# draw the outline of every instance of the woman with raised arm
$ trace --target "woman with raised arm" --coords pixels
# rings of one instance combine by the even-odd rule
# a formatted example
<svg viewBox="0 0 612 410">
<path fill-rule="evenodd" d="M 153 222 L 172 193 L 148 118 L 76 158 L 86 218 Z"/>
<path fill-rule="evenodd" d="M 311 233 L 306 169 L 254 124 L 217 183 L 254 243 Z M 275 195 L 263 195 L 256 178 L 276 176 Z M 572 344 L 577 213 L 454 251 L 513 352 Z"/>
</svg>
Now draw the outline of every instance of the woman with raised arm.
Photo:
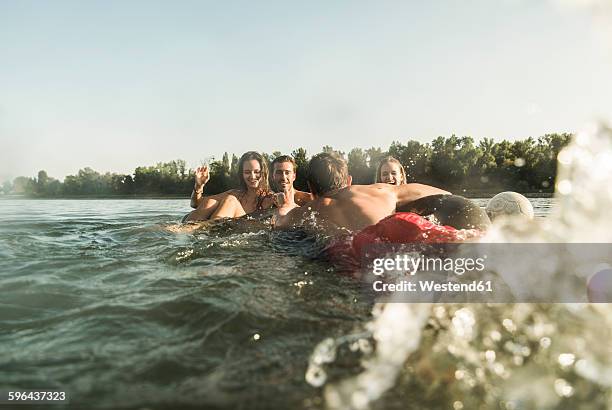
<svg viewBox="0 0 612 410">
<path fill-rule="evenodd" d="M 197 167 L 195 171 L 195 179 L 194 188 L 191 195 L 190 206 L 196 210 L 200 204 L 205 198 L 209 198 L 210 196 L 205 197 L 203 194 L 204 188 L 209 179 L 209 172 L 208 165 L 202 165 L 204 166 Z"/>
<path fill-rule="evenodd" d="M 210 178 L 208 165 L 199 167 L 195 169 L 195 181 L 194 188 L 191 195 L 190 206 L 196 209 L 183 218 L 182 222 L 208 220 L 217 208 L 222 200 L 234 190 L 230 190 L 214 195 L 204 195 L 204 188 Z"/>
<path fill-rule="evenodd" d="M 401 163 L 395 158 L 391 156 L 387 156 L 381 160 L 377 168 L 376 177 L 376 183 L 385 183 L 393 185 L 401 185 L 407 183 L 407 178 L 405 170 Z"/>
<path fill-rule="evenodd" d="M 227 191 L 216 195 L 203 197 L 196 210 L 192 211 L 184 220 L 184 222 L 224 218 L 235 218 L 274 206 L 273 196 L 269 188 L 268 179 L 268 167 L 264 158 L 258 152 L 250 151 L 242 155 L 238 163 L 238 173 L 240 188 Z M 203 187 L 208 180 L 208 169 L 202 171 L 199 180 L 202 184 L 198 187 L 198 177 L 196 169 L 196 188 L 203 190 Z M 198 201 L 198 192 L 194 189 L 192 196 L 192 201 Z"/>
</svg>

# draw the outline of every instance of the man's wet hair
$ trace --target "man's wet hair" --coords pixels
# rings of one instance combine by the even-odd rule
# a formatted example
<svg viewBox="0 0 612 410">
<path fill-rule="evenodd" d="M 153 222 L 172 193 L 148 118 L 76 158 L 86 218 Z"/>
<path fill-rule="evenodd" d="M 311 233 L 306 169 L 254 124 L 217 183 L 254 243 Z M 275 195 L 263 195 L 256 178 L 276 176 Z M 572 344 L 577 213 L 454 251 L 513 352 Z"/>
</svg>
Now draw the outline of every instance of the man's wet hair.
<svg viewBox="0 0 612 410">
<path fill-rule="evenodd" d="M 309 163 L 307 180 L 310 185 L 312 193 L 316 195 L 321 195 L 339 189 L 346 187 L 349 174 L 346 161 L 334 153 L 328 153 L 324 152 L 313 156 Z"/>
<path fill-rule="evenodd" d="M 440 225 L 447 225 L 459 229 L 474 229 L 485 230 L 492 224 L 486 212 L 474 202 L 466 198 L 456 195 L 433 195 L 424 197 L 409 204 L 401 209 L 401 211 L 413 212 L 423 216 L 427 216 L 432 215 Z"/>
<path fill-rule="evenodd" d="M 274 171 L 274 165 L 286 162 L 292 163 L 294 172 L 297 172 L 297 164 L 294 159 L 294 158 L 288 155 L 280 155 L 273 160 L 271 164 L 271 170 Z"/>
</svg>

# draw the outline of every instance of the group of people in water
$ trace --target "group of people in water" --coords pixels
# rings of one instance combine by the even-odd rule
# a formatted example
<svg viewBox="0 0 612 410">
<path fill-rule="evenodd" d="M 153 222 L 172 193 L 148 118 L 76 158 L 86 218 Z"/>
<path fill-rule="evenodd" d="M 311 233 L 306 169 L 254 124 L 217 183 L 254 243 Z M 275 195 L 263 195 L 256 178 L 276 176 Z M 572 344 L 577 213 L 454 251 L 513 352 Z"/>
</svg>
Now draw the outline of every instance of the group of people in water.
<svg viewBox="0 0 612 410">
<path fill-rule="evenodd" d="M 226 218 L 235 218 L 272 208 L 279 205 L 280 196 L 275 193 L 286 193 L 297 205 L 302 205 L 313 199 L 311 194 L 294 189 L 293 184 L 296 178 L 296 164 L 293 158 L 289 156 L 282 156 L 275 158 L 271 165 L 272 173 L 272 190 L 270 186 L 268 166 L 266 160 L 258 152 L 250 151 L 242 155 L 238 163 L 239 188 L 214 195 L 204 196 L 203 192 L 205 184 L 209 181 L 209 172 L 208 167 L 198 167 L 195 172 L 195 183 L 191 198 L 191 207 L 196 209 L 184 218 L 184 222 Z"/>
<path fill-rule="evenodd" d="M 305 172 L 310 193 L 296 190 L 293 185 L 298 171 L 295 160 L 285 155 L 275 158 L 270 165 L 271 177 L 266 159 L 257 152 L 249 151 L 242 155 L 238 163 L 239 188 L 213 195 L 203 195 L 204 188 L 209 179 L 208 167 L 197 168 L 195 172 L 195 183 L 191 198 L 191 206 L 195 209 L 184 218 L 183 222 L 211 220 L 223 218 L 237 218 L 271 209 L 274 229 L 288 229 L 305 226 L 307 221 L 317 221 L 312 226 L 330 236 L 357 232 L 375 224 L 392 215 L 409 212 L 419 217 L 430 217 L 440 226 L 449 226 L 456 229 L 468 229 L 485 230 L 490 223 L 487 213 L 472 201 L 432 186 L 408 182 L 405 170 L 401 163 L 393 157 L 385 157 L 379 163 L 376 174 L 376 183 L 369 185 L 353 185 L 346 161 L 335 153 L 323 152 L 312 157 Z"/>
</svg>

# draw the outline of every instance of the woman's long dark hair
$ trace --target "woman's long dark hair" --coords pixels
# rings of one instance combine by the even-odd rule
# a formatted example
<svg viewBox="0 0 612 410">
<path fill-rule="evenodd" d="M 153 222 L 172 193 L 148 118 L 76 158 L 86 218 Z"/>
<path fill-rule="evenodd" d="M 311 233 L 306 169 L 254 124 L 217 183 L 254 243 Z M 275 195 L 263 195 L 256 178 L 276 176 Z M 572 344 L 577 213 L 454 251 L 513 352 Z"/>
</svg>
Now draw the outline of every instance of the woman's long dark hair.
<svg viewBox="0 0 612 410">
<path fill-rule="evenodd" d="M 238 173 L 240 188 L 245 193 L 249 190 L 245 182 L 243 173 L 244 169 L 244 162 L 251 160 L 256 160 L 260 164 L 261 172 L 261 176 L 259 185 L 258 190 L 261 193 L 267 194 L 270 191 L 268 179 L 268 167 L 267 162 L 262 155 L 254 151 L 249 151 L 242 155 L 238 162 Z"/>
</svg>

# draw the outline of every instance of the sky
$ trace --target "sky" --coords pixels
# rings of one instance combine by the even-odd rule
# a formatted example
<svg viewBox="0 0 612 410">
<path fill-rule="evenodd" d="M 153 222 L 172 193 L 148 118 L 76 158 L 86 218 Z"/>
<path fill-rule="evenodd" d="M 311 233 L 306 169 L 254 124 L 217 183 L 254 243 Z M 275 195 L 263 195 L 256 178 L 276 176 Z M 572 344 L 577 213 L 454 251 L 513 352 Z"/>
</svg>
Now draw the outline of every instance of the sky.
<svg viewBox="0 0 612 410">
<path fill-rule="evenodd" d="M 136 167 L 183 158 L 192 167 L 208 157 L 251 150 L 288 153 L 301 146 L 313 155 L 326 144 L 345 152 L 355 147 L 388 147 L 391 142 L 415 139 L 427 143 L 437 136 L 466 135 L 514 140 L 554 132 L 575 132 L 592 120 L 612 121 L 612 0 L 332 1 L 208 1 L 54 1 L 0 0 L 0 182 L 20 175 L 33 176 L 42 169 L 59 180 L 86 167 L 105 172 L 132 173 Z"/>
</svg>

